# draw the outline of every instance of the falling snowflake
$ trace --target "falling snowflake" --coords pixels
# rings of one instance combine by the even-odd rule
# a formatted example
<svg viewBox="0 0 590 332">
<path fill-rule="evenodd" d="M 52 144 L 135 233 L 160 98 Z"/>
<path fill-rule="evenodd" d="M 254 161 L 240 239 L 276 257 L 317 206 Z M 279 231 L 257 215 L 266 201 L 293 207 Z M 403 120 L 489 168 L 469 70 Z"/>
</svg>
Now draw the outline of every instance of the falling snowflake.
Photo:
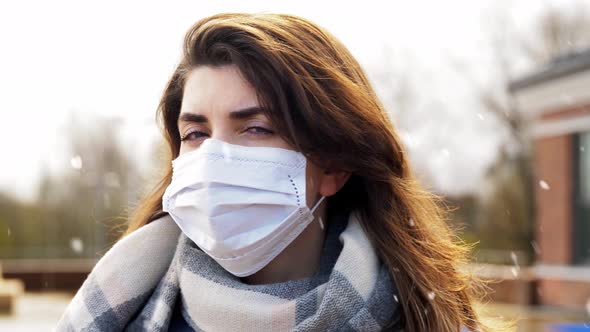
<svg viewBox="0 0 590 332">
<path fill-rule="evenodd" d="M 411 218 L 409 220 L 409 225 L 413 227 L 415 224 L 414 220 Z"/>
<path fill-rule="evenodd" d="M 82 159 L 78 154 L 70 159 L 70 164 L 72 168 L 77 169 L 81 169 L 83 164 L 82 161 Z"/>
<path fill-rule="evenodd" d="M 541 252 L 539 247 L 535 241 L 532 241 L 530 242 L 532 247 L 537 255 L 541 254 L 539 253 Z"/>
<path fill-rule="evenodd" d="M 584 152 L 585 151 L 585 147 L 583 146 L 581 146 L 580 149 L 581 152 Z"/>
<path fill-rule="evenodd" d="M 512 267 L 511 270 L 512 273 L 515 278 L 518 276 L 519 272 L 517 268 L 516 267 Z"/>
<path fill-rule="evenodd" d="M 429 292 L 428 295 L 429 300 L 433 300 L 435 298 L 436 294 L 433 292 Z"/>
<path fill-rule="evenodd" d="M 81 239 L 79 238 L 74 238 L 70 239 L 70 246 L 73 251 L 78 254 L 80 254 L 83 250 L 83 243 Z"/>
<path fill-rule="evenodd" d="M 397 302 L 399 302 L 397 295 L 394 295 L 394 300 Z"/>
<path fill-rule="evenodd" d="M 482 115 L 484 114 L 478 113 L 477 116 L 478 116 L 480 120 L 485 120 L 484 116 Z"/>
<path fill-rule="evenodd" d="M 539 186 L 543 189 L 545 190 L 549 190 L 550 188 L 549 184 L 545 181 L 544 180 L 540 180 L 539 182 Z"/>
<path fill-rule="evenodd" d="M 10 236 L 11 236 L 11 229 L 9 228 L 7 228 L 7 235 Z"/>
<path fill-rule="evenodd" d="M 513 262 L 514 266 L 513 268 L 512 266 L 512 272 L 515 277 L 517 276 L 520 269 L 520 267 L 518 263 L 518 258 L 515 252 L 513 251 L 511 251 L 511 258 Z"/>
</svg>

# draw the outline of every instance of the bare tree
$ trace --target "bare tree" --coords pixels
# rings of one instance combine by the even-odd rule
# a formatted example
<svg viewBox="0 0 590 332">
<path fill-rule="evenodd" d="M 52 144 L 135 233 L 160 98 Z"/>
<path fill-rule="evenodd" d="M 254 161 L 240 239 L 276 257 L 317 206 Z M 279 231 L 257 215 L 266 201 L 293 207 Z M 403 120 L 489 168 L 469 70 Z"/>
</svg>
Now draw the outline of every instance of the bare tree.
<svg viewBox="0 0 590 332">
<path fill-rule="evenodd" d="M 547 4 L 528 31 L 522 30 L 511 14 L 511 7 L 498 7 L 490 13 L 490 51 L 495 63 L 488 69 L 490 80 L 483 84 L 478 82 L 468 66 L 459 61 L 455 61 L 455 67 L 472 85 L 483 108 L 498 118 L 508 130 L 509 138 L 503 145 L 502 158 L 490 172 L 489 176 L 495 184 L 494 196 L 487 202 L 489 220 L 485 230 L 480 233 L 492 234 L 505 231 L 513 226 L 528 234 L 522 234 L 517 238 L 528 238 L 531 243 L 533 236 L 533 225 L 531 221 L 534 215 L 534 183 L 529 139 L 524 131 L 525 121 L 522 115 L 514 105 L 512 97 L 508 90 L 509 82 L 526 72 L 522 69 L 534 70 L 548 64 L 557 57 L 573 53 L 590 46 L 590 5 L 584 1 L 577 1 L 571 6 L 557 6 Z M 507 170 L 511 170 L 514 174 L 506 176 Z M 500 219 L 495 211 L 505 215 Z M 534 253 L 528 248 L 529 255 Z M 522 227 L 524 221 L 528 226 Z"/>
<path fill-rule="evenodd" d="M 492 113 L 502 120 L 510 132 L 512 140 L 505 144 L 516 144 L 526 152 L 527 140 L 523 135 L 523 121 L 522 116 L 514 106 L 511 96 L 507 89 L 510 82 L 519 76 L 523 74 L 522 66 L 530 70 L 534 70 L 548 64 L 558 56 L 571 54 L 583 49 L 590 47 L 590 4 L 585 1 L 579 0 L 570 7 L 547 5 L 540 15 L 534 20 L 531 32 L 520 30 L 517 23 L 511 16 L 511 7 L 497 7 L 490 15 L 490 49 L 492 57 L 495 61 L 489 69 L 490 81 L 483 84 L 478 82 L 468 66 L 456 58 L 454 62 L 455 67 L 472 85 L 484 109 Z"/>
<path fill-rule="evenodd" d="M 105 252 L 119 234 L 115 234 L 117 225 L 124 223 L 128 202 L 128 193 L 135 189 L 129 186 L 138 175 L 136 168 L 128 152 L 124 148 L 118 134 L 121 120 L 116 118 L 104 118 L 90 115 L 90 120 L 84 121 L 72 114 L 69 124 L 63 128 L 69 150 L 64 161 L 66 165 L 60 174 L 44 174 L 40 184 L 38 205 L 45 214 L 39 223 L 45 224 L 46 250 L 49 256 L 59 257 L 65 254 L 77 256 L 95 257 Z"/>
</svg>

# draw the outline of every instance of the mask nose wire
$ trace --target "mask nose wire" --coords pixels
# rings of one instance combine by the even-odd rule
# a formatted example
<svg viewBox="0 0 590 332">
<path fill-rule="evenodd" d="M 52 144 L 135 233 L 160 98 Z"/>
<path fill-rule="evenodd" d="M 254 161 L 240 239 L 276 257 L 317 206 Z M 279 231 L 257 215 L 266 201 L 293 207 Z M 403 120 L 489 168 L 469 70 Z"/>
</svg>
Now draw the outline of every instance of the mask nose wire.
<svg viewBox="0 0 590 332">
<path fill-rule="evenodd" d="M 325 196 L 322 196 L 316 203 L 312 208 L 311 211 L 312 215 L 317 208 L 323 201 L 325 198 Z M 324 225 L 321 218 L 319 218 L 319 221 L 321 229 L 324 230 Z"/>
</svg>

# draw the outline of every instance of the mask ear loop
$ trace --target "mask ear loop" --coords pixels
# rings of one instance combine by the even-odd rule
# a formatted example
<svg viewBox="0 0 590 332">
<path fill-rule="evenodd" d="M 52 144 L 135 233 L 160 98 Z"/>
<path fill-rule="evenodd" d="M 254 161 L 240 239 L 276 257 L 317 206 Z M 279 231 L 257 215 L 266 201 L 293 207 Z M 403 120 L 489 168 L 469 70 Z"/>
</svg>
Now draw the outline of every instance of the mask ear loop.
<svg viewBox="0 0 590 332">
<path fill-rule="evenodd" d="M 312 215 L 317 208 L 322 202 L 325 198 L 325 196 L 322 196 L 316 203 L 311 210 Z M 324 225 L 321 218 L 319 218 L 319 221 L 321 229 L 324 230 Z"/>
</svg>

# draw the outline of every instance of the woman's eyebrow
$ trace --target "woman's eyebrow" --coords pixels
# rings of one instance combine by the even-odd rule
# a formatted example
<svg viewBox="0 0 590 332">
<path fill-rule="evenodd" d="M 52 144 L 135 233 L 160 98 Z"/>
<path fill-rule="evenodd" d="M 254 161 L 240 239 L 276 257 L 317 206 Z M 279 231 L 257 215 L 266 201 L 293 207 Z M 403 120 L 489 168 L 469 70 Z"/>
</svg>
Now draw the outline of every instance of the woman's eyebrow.
<svg viewBox="0 0 590 332">
<path fill-rule="evenodd" d="M 262 107 L 258 106 L 252 106 L 254 107 L 249 107 L 242 109 L 230 112 L 229 114 L 229 118 L 232 119 L 246 119 L 262 113 L 264 113 L 264 109 Z"/>
<path fill-rule="evenodd" d="M 264 113 L 264 109 L 259 106 L 254 106 L 230 112 L 228 117 L 231 119 L 241 120 L 249 118 L 254 116 L 260 114 Z M 206 116 L 194 113 L 186 112 L 180 114 L 178 122 L 183 122 L 204 123 L 209 121 Z"/>
<path fill-rule="evenodd" d="M 203 115 L 195 114 L 196 113 L 191 113 L 185 112 L 187 113 L 181 113 L 179 117 L 179 122 L 188 122 L 203 123 L 208 121 L 207 117 Z"/>
</svg>

